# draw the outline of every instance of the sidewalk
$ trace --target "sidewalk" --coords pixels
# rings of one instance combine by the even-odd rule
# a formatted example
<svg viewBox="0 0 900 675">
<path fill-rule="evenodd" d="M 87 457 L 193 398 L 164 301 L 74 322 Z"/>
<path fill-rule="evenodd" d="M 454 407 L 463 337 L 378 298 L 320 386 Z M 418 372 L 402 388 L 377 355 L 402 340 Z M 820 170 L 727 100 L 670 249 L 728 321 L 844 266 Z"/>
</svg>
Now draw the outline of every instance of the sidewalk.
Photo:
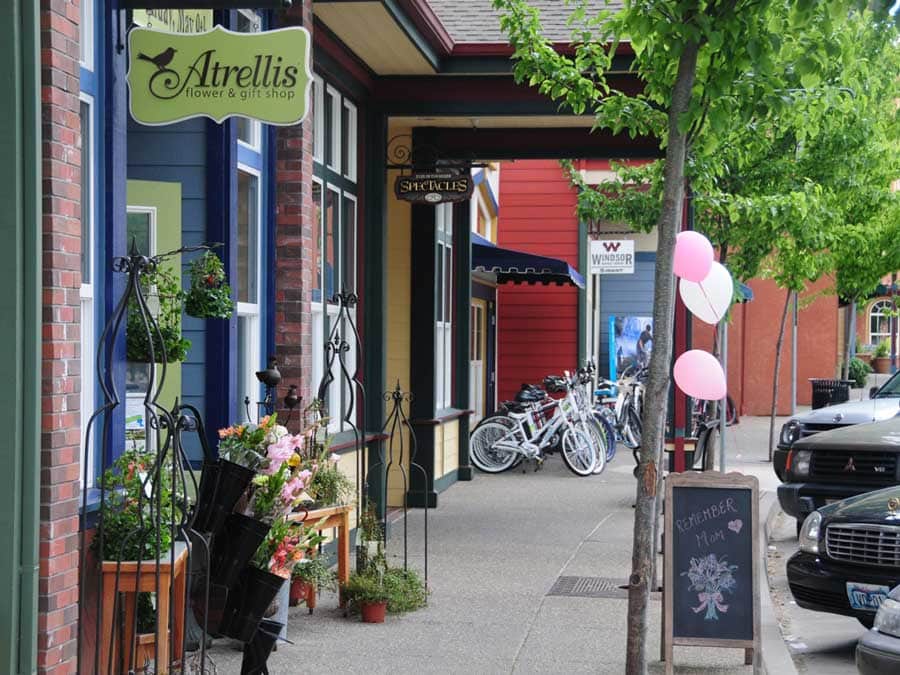
<svg viewBox="0 0 900 675">
<path fill-rule="evenodd" d="M 268 661 L 271 674 L 308 673 L 623 673 L 625 662 L 626 593 L 618 588 L 630 576 L 634 486 L 631 453 L 621 448 L 603 475 L 580 479 L 566 470 L 558 456 L 549 457 L 543 470 L 536 473 L 511 472 L 495 476 L 477 474 L 473 482 L 456 484 L 440 496 L 440 508 L 429 512 L 429 583 L 431 590 L 428 608 L 405 616 L 389 616 L 384 625 L 369 625 L 343 618 L 334 595 L 323 596 L 313 616 L 303 607 L 291 609 L 288 636 L 295 644 L 280 646 Z M 773 491 L 777 480 L 765 459 L 768 419 L 746 418 L 727 432 L 728 454 L 727 469 L 758 475 L 763 491 Z M 677 673 L 751 673 L 753 668 L 743 666 L 743 650 L 675 648 Z M 651 627 L 647 649 L 652 672 L 663 672 L 659 657 L 661 603 L 655 593 L 650 612 Z M 593 597 L 550 594 L 559 577 L 589 577 Z M 211 653 L 219 674 L 239 673 L 241 655 L 219 641 Z M 409 519 L 411 564 L 422 570 L 422 511 L 413 511 Z M 396 526 L 388 546 L 388 554 L 402 554 L 402 528 Z"/>
</svg>

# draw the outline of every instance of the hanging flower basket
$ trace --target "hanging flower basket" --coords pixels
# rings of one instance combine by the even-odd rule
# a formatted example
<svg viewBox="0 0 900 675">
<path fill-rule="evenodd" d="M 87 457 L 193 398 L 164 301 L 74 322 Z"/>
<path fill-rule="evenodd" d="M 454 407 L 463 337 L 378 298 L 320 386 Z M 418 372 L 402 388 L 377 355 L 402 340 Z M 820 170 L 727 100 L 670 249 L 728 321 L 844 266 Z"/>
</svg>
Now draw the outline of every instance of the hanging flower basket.
<svg viewBox="0 0 900 675">
<path fill-rule="evenodd" d="M 174 271 L 167 267 L 160 267 L 142 276 L 140 280 L 142 292 L 150 313 L 156 321 L 158 332 L 145 324 L 146 317 L 142 316 L 136 297 L 129 300 L 127 315 L 126 340 L 126 357 L 128 361 L 146 363 L 151 362 L 151 338 L 152 340 L 152 360 L 161 364 L 164 354 L 167 364 L 176 363 L 185 360 L 191 342 L 182 336 L 181 327 L 181 317 L 184 295 L 179 278 Z"/>
<path fill-rule="evenodd" d="M 231 289 L 227 282 L 225 271 L 220 258 L 211 251 L 207 250 L 200 256 L 192 261 L 189 268 L 191 280 L 190 287 L 186 295 L 185 310 L 188 315 L 198 318 L 207 319 L 227 319 L 231 317 L 234 307 L 234 303 L 231 296 Z"/>
</svg>

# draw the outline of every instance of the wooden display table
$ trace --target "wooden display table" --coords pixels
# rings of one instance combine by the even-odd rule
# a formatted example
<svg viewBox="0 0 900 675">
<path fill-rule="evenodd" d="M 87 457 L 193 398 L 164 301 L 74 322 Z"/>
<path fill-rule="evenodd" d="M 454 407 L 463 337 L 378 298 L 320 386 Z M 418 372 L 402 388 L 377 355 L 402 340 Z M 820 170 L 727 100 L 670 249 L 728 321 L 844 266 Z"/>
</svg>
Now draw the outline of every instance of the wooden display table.
<svg viewBox="0 0 900 675">
<path fill-rule="evenodd" d="M 353 505 L 341 505 L 294 513 L 287 518 L 291 522 L 301 522 L 308 526 L 315 526 L 319 529 L 337 528 L 337 552 L 338 580 L 342 587 L 349 580 L 350 568 L 350 547 L 349 543 L 350 533 L 350 514 L 353 509 Z M 344 600 L 341 596 L 340 605 L 344 606 Z M 319 526 L 318 523 L 324 518 L 325 520 Z"/>
<path fill-rule="evenodd" d="M 105 675 L 116 675 L 119 661 L 117 651 L 120 630 L 124 647 L 124 662 L 127 669 L 130 665 L 135 612 L 138 592 L 157 592 L 156 573 L 159 569 L 159 592 L 156 599 L 157 630 L 155 642 L 159 649 L 154 649 L 150 634 L 138 636 L 138 651 L 135 665 L 141 669 L 145 658 L 152 659 L 156 651 L 165 665 L 157 664 L 153 672 L 161 674 L 169 672 L 169 664 L 182 653 L 185 628 L 184 624 L 188 549 L 185 542 L 174 542 L 174 568 L 170 551 L 157 561 L 124 561 L 120 563 L 109 561 L 102 561 L 102 579 L 103 609 L 101 631 L 101 646 L 99 672 Z M 123 596 L 125 613 L 123 626 L 116 626 L 114 613 L 116 589 Z M 170 610 L 174 611 L 173 618 L 172 655 L 169 654 L 170 646 L 169 624 Z M 174 607 L 170 608 L 170 591 L 174 591 Z M 112 671 L 109 670 L 109 657 L 112 649 Z M 140 566 L 140 584 L 138 588 L 138 566 Z M 118 571 L 118 590 L 115 585 Z"/>
</svg>

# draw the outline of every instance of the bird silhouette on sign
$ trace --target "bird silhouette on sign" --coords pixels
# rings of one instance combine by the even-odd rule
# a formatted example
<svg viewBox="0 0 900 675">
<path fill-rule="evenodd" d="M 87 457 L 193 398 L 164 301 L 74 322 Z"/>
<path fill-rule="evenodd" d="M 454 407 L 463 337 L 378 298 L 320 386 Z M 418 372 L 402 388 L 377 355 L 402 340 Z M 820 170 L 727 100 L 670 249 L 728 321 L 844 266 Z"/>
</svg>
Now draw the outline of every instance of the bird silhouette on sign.
<svg viewBox="0 0 900 675">
<path fill-rule="evenodd" d="M 166 68 L 172 60 L 177 50 L 171 47 L 169 47 L 159 54 L 153 57 L 150 57 L 143 53 L 139 53 L 137 57 L 140 60 L 144 60 L 153 63 L 160 71 L 166 69 Z"/>
</svg>

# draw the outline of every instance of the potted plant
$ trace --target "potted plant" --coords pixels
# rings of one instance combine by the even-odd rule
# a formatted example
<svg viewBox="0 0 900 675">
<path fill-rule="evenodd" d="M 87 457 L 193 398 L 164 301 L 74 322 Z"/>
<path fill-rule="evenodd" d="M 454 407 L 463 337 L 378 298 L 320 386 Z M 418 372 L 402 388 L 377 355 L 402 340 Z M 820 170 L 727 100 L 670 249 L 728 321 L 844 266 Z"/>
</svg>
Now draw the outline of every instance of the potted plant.
<svg viewBox="0 0 900 675">
<path fill-rule="evenodd" d="M 325 462 L 320 463 L 307 491 L 314 500 L 317 507 L 350 504 L 354 499 L 356 488 L 350 480 L 338 467 L 339 456 L 335 454 L 330 454 Z"/>
<path fill-rule="evenodd" d="M 362 572 L 372 565 L 383 559 L 383 545 L 384 539 L 382 526 L 371 503 L 361 512 L 357 529 L 357 543 L 356 547 L 357 561 L 357 571 Z"/>
<path fill-rule="evenodd" d="M 860 345 L 858 349 L 855 354 L 855 358 L 861 361 L 867 365 L 871 365 L 873 346 L 869 344 L 863 344 L 865 345 Z"/>
<path fill-rule="evenodd" d="M 890 344 L 888 340 L 884 340 L 876 345 L 872 353 L 872 365 L 875 373 L 882 374 L 886 374 L 890 373 Z"/>
<path fill-rule="evenodd" d="M 213 251 L 208 250 L 191 262 L 189 268 L 191 284 L 185 298 L 185 310 L 188 315 L 199 318 L 227 319 L 231 317 L 234 307 L 230 287 L 227 282 L 223 265 L 219 257 Z"/>
<path fill-rule="evenodd" d="M 180 277 L 172 267 L 160 265 L 140 277 L 141 289 L 149 310 L 156 320 L 158 332 L 148 328 L 142 315 L 137 299 L 133 297 L 129 300 L 126 325 L 126 357 L 128 361 L 143 363 L 148 363 L 152 360 L 162 362 L 164 354 L 167 363 L 176 363 L 184 360 L 192 343 L 182 336 L 181 327 L 182 308 L 185 295 L 181 287 Z"/>
<path fill-rule="evenodd" d="M 372 566 L 364 572 L 353 572 L 346 583 L 341 587 L 342 597 L 346 599 L 352 608 L 359 610 L 362 616 L 362 621 L 369 623 L 384 623 L 385 616 L 390 595 L 384 583 L 382 570 Z"/>
<path fill-rule="evenodd" d="M 427 589 L 419 574 L 413 569 L 387 567 L 383 577 L 383 582 L 389 593 L 387 611 L 393 614 L 398 614 L 416 610 L 425 606 L 427 602 Z"/>
<path fill-rule="evenodd" d="M 850 360 L 848 372 L 849 375 L 849 379 L 853 381 L 856 388 L 864 388 L 866 383 L 867 376 L 872 372 L 872 368 L 865 362 L 860 359 L 855 357 Z"/>
<path fill-rule="evenodd" d="M 337 591 L 337 577 L 335 573 L 319 556 L 307 556 L 295 565 L 292 576 L 290 596 L 290 606 L 297 606 L 304 600 L 311 615 L 316 606 L 317 593 L 323 589 Z"/>
</svg>

